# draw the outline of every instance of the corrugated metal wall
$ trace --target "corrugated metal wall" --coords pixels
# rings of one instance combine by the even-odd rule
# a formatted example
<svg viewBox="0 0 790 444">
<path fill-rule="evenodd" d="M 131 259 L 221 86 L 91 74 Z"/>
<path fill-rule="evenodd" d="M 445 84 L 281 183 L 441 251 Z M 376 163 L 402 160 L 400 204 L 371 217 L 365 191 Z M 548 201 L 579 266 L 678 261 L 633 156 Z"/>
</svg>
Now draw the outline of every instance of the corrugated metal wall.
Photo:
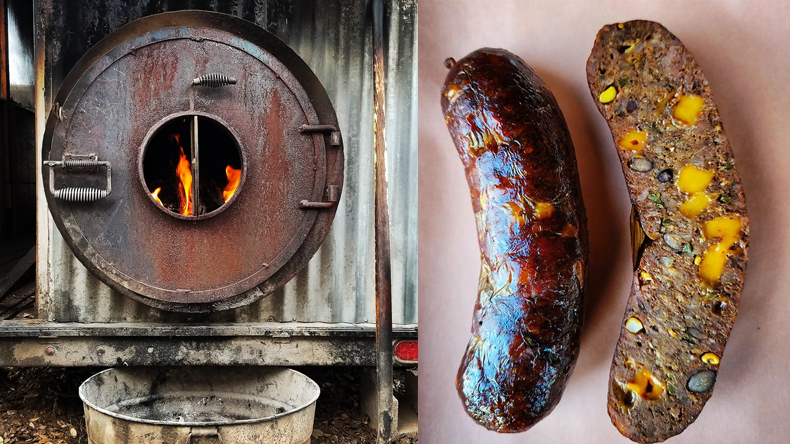
<svg viewBox="0 0 790 444">
<path fill-rule="evenodd" d="M 162 11 L 195 8 L 231 13 L 264 26 L 292 47 L 314 71 L 325 87 L 335 107 L 345 142 L 345 183 L 343 193 L 330 234 L 309 265 L 281 290 L 259 302 L 239 309 L 206 315 L 184 315 L 156 310 L 114 292 L 89 273 L 73 255 L 52 222 L 45 205 L 39 205 L 39 220 L 50 221 L 39 225 L 39 240 L 49 244 L 38 251 L 45 250 L 49 260 L 39 268 L 40 302 L 49 320 L 64 322 L 132 322 L 151 321 L 252 322 L 256 321 L 345 322 L 375 322 L 373 255 L 373 151 L 371 16 L 367 2 L 355 0 L 335 1 L 290 0 L 233 2 L 165 1 L 133 2 L 88 0 L 76 6 L 72 2 L 49 0 L 38 7 L 50 7 L 57 23 L 45 24 L 39 30 L 47 44 L 47 83 L 54 86 L 43 95 L 50 99 L 63 77 L 86 49 L 112 30 L 139 17 Z M 387 8 L 387 120 L 388 176 L 390 192 L 393 308 L 393 321 L 398 324 L 417 323 L 417 207 L 416 58 L 417 0 L 393 0 Z M 86 29 L 85 37 L 76 41 L 72 29 Z"/>
</svg>

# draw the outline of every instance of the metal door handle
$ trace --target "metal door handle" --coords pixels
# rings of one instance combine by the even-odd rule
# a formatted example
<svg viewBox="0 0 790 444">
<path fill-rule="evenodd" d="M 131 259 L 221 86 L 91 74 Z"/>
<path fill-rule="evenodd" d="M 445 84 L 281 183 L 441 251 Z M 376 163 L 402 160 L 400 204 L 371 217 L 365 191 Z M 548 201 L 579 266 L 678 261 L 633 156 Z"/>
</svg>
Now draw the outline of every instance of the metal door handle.
<svg viewBox="0 0 790 444">
<path fill-rule="evenodd" d="M 326 201 L 317 202 L 306 200 L 301 200 L 298 206 L 302 209 L 325 209 L 333 207 L 339 199 L 339 186 L 335 185 L 328 185 L 327 190 L 328 200 Z"/>
<path fill-rule="evenodd" d="M 341 143 L 340 132 L 338 128 L 334 125 L 318 124 L 314 125 L 304 124 L 300 126 L 300 133 L 326 132 L 330 132 L 330 145 L 334 147 L 339 147 Z"/>
<path fill-rule="evenodd" d="M 211 428 L 207 429 L 203 428 L 191 428 L 189 435 L 179 444 L 200 444 L 210 442 L 216 442 L 220 444 L 224 444 L 218 428 Z"/>
<path fill-rule="evenodd" d="M 55 198 L 73 202 L 89 202 L 98 200 L 107 197 L 111 192 L 111 166 L 109 161 L 99 161 L 97 156 L 93 154 L 89 155 L 70 155 L 66 154 L 61 161 L 48 160 L 43 162 L 43 164 L 50 167 L 49 178 L 49 190 Z M 107 185 L 106 189 L 102 189 L 91 187 L 68 187 L 55 190 L 54 171 L 56 166 L 62 166 L 67 172 L 72 171 L 89 171 L 93 172 L 97 171 L 99 166 L 105 166 L 107 174 Z"/>
<path fill-rule="evenodd" d="M 220 87 L 227 85 L 237 84 L 236 78 L 222 74 L 216 73 L 209 73 L 193 79 L 192 86 Z"/>
</svg>

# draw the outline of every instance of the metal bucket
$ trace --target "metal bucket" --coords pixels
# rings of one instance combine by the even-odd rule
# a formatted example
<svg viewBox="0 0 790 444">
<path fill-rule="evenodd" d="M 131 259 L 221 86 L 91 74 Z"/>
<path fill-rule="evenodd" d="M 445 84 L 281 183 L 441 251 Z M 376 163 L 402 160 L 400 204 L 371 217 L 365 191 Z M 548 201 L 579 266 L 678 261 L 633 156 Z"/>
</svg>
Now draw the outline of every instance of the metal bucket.
<svg viewBox="0 0 790 444">
<path fill-rule="evenodd" d="M 281 443 L 286 444 L 309 443 L 313 427 L 316 400 L 320 393 L 319 385 L 304 375 L 288 368 L 244 367 L 142 367 L 108 369 L 89 378 L 79 387 L 79 394 L 84 404 L 89 444 L 188 444 Z"/>
</svg>

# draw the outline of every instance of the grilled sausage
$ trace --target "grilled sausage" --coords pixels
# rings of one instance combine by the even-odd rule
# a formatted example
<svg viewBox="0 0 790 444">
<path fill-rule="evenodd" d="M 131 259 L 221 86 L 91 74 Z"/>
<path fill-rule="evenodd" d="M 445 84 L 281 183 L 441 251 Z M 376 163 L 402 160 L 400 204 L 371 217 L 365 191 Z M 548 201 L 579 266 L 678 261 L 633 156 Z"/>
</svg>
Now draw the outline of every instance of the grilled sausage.
<svg viewBox="0 0 790 444">
<path fill-rule="evenodd" d="M 465 169 L 476 219 L 481 257 L 481 272 L 471 337 L 457 375 L 456 386 L 468 414 L 486 428 L 500 432 L 519 432 L 527 430 L 550 412 L 557 404 L 578 356 L 588 251 L 586 221 L 572 141 L 562 114 L 554 97 L 538 76 L 518 57 L 504 50 L 487 48 L 475 51 L 456 63 L 450 58 L 446 64 L 450 69 L 441 96 L 445 119 Z"/>
<path fill-rule="evenodd" d="M 711 395 L 720 362 L 737 311 L 746 268 L 749 224 L 742 186 L 706 77 L 684 45 L 660 24 L 647 21 L 634 21 L 604 27 L 599 33 L 587 66 L 587 77 L 592 96 L 611 129 L 636 214 L 635 233 L 647 236 L 635 265 L 632 287 L 610 373 L 608 411 L 615 426 L 629 439 L 642 443 L 660 442 L 683 431 L 699 414 Z"/>
</svg>

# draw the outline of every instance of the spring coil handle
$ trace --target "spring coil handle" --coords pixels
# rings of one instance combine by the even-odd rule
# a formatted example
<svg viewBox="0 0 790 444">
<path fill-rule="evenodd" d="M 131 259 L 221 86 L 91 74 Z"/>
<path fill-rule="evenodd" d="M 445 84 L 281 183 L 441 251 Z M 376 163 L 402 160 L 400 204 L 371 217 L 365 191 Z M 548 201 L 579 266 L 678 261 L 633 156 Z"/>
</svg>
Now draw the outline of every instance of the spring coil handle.
<svg viewBox="0 0 790 444">
<path fill-rule="evenodd" d="M 89 187 L 67 187 L 60 189 L 54 191 L 54 197 L 60 199 L 73 202 L 89 202 L 101 199 L 107 196 L 107 191 L 105 190 Z"/>
<path fill-rule="evenodd" d="M 54 198 L 72 202 L 92 202 L 107 197 L 111 192 L 111 164 L 107 161 L 99 161 L 97 155 L 64 155 L 63 159 L 59 161 L 44 161 L 44 165 L 50 166 L 49 177 L 49 190 Z M 101 166 L 105 167 L 107 174 L 107 189 L 102 189 L 91 187 L 67 187 L 60 189 L 55 189 L 55 177 L 54 173 L 55 167 L 62 167 L 66 172 L 75 171 L 86 171 L 95 172 Z"/>
<path fill-rule="evenodd" d="M 89 157 L 82 157 L 78 158 L 72 157 L 65 157 L 61 162 L 63 167 L 70 169 L 90 169 L 95 170 L 99 164 L 98 157 L 93 156 Z"/>
<path fill-rule="evenodd" d="M 209 73 L 194 79 L 192 83 L 193 86 L 203 86 L 215 88 L 227 85 L 237 84 L 237 78 L 218 73 Z"/>
</svg>

